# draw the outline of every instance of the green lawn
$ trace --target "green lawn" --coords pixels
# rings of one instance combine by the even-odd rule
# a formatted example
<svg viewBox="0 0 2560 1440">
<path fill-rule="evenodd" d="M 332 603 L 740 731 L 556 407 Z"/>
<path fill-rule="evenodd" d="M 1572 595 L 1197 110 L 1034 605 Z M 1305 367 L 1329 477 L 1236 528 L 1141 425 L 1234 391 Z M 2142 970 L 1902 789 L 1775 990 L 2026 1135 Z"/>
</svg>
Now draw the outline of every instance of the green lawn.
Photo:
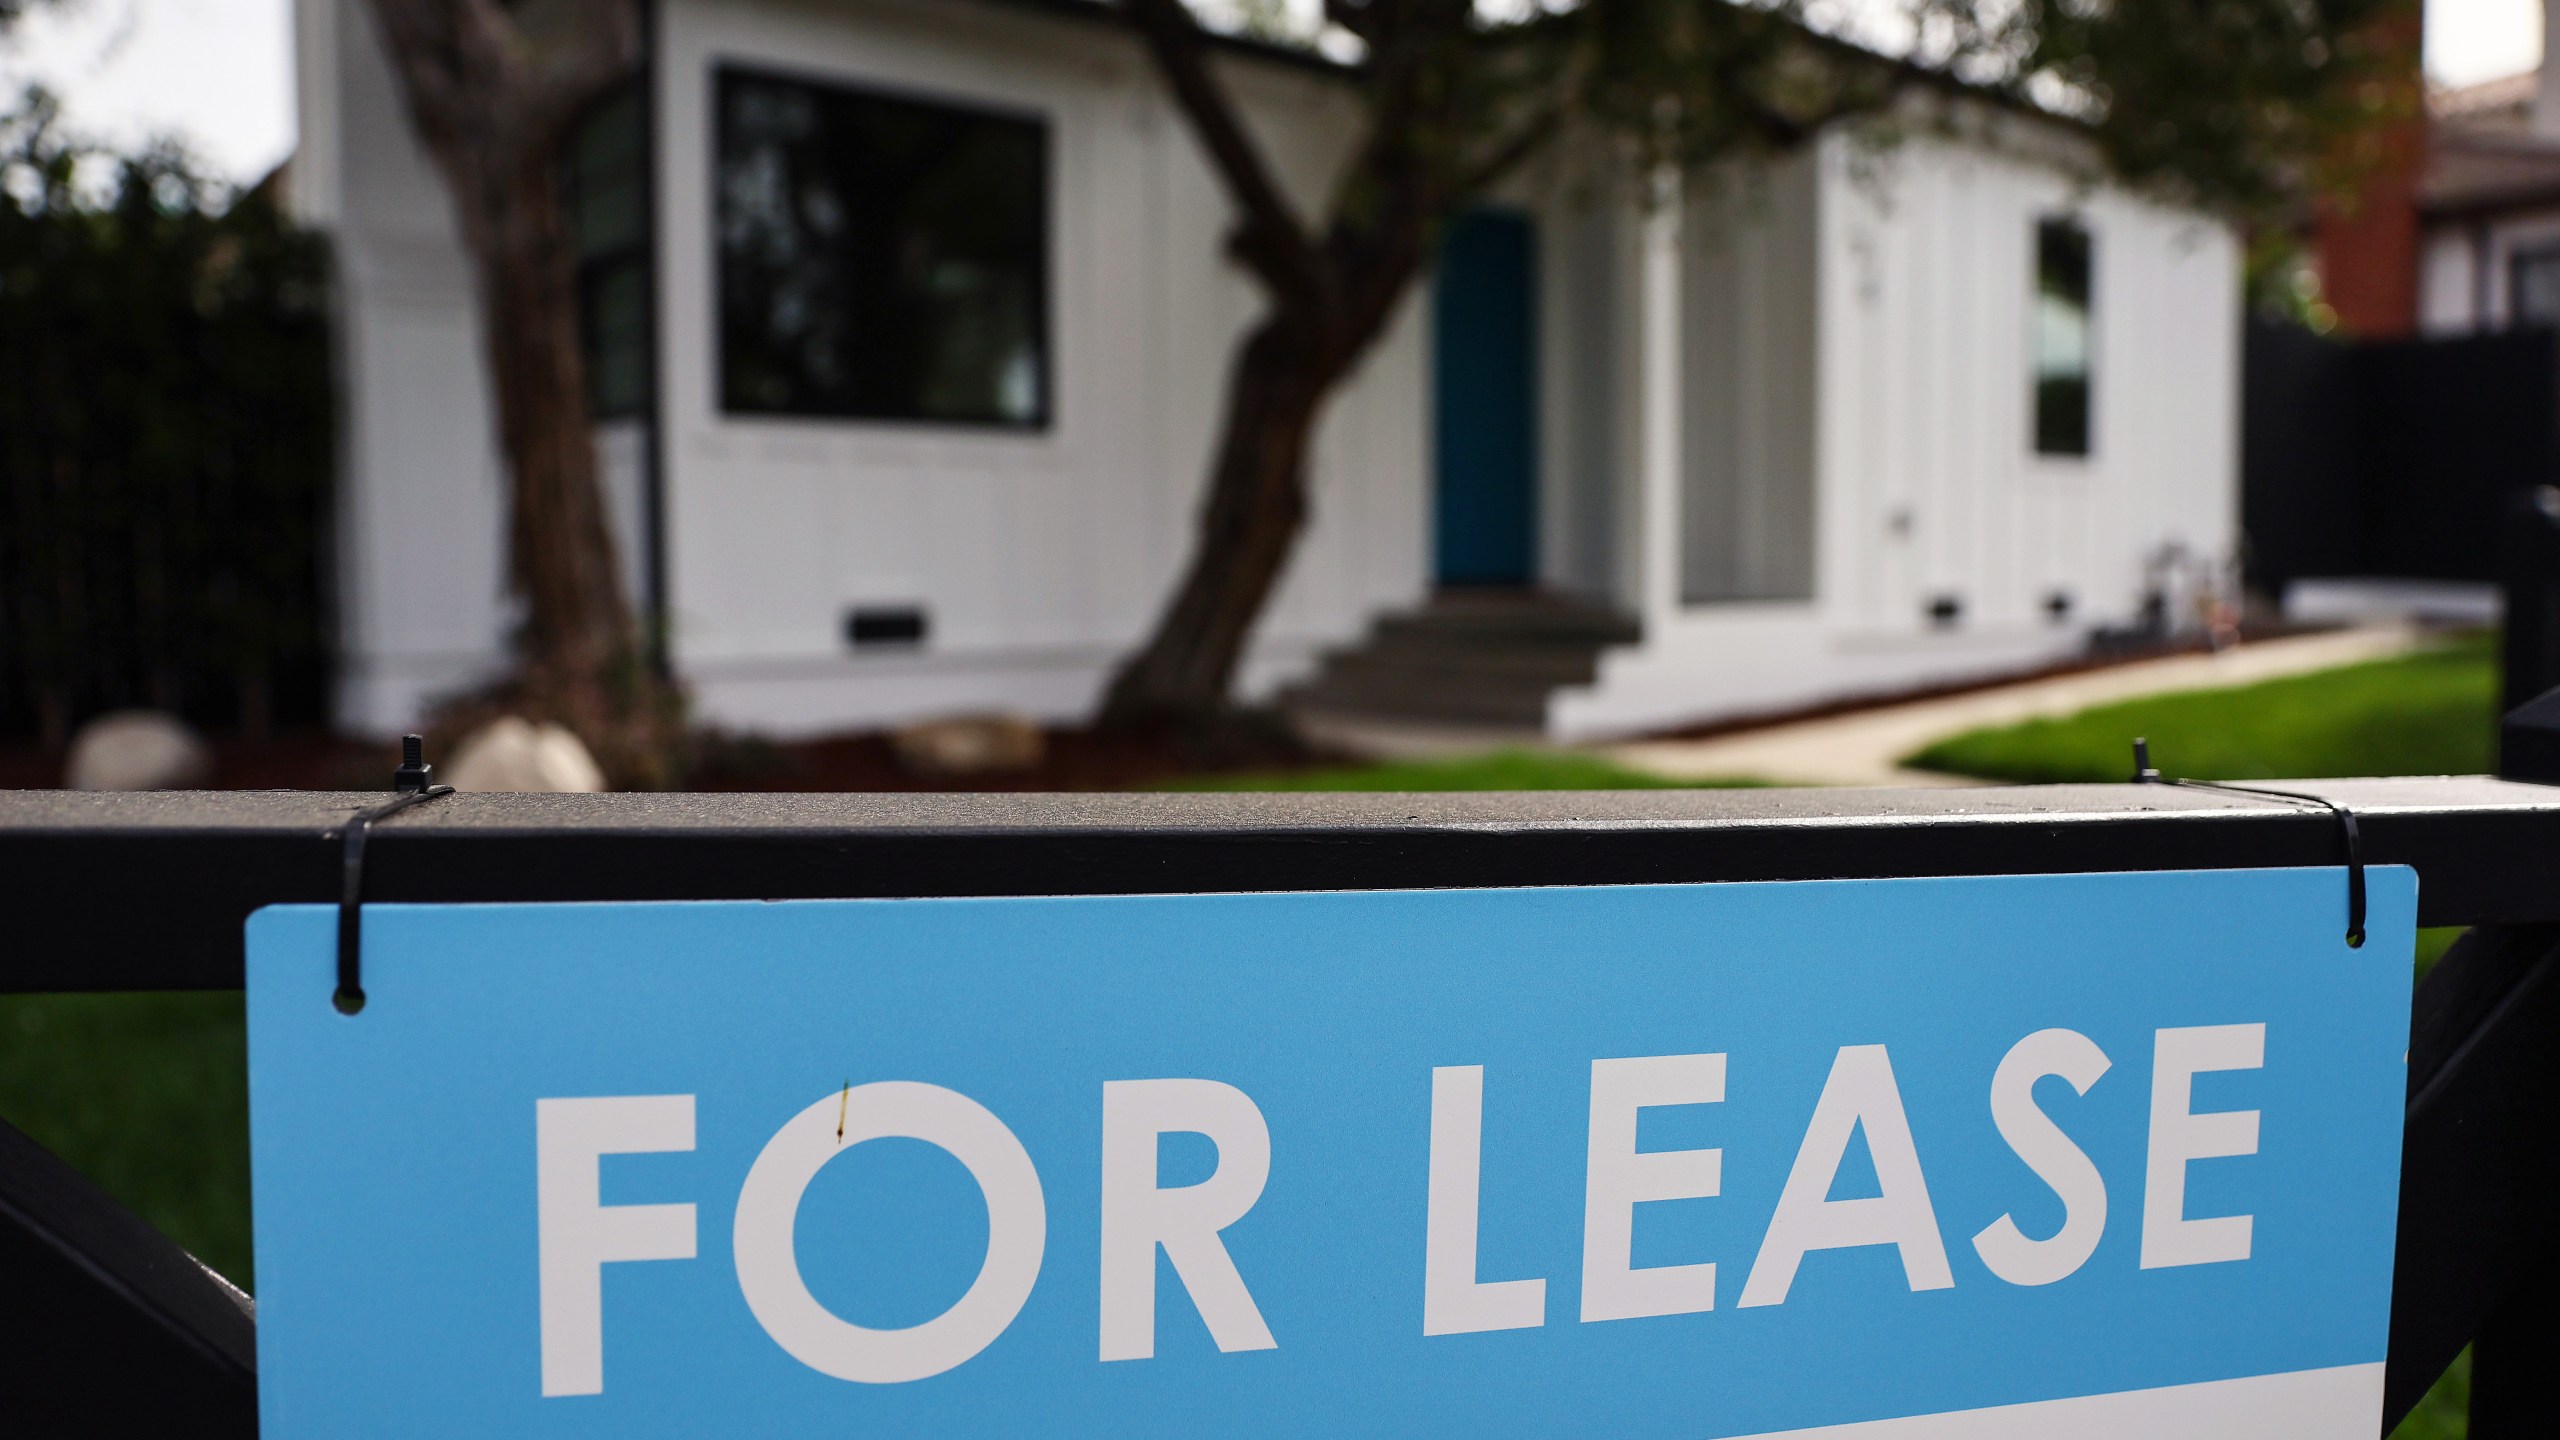
<svg viewBox="0 0 2560 1440">
<path fill-rule="evenodd" d="M 2471 1356 L 2467 1347 L 2392 1435 L 2389 1440 L 2463 1440 L 2467 1432 L 2467 1412 Z M 2461 932 L 2460 928 L 2431 928 L 2418 931 L 2414 971 L 2421 981 Z"/>
<path fill-rule="evenodd" d="M 2471 1351 L 2467 1346 L 2456 1358 L 2443 1376 L 2391 1436 L 2389 1440 L 2463 1440 L 2466 1435 L 2471 1359 Z"/>
<path fill-rule="evenodd" d="M 2093 708 L 2070 716 L 1968 732 L 1925 747 L 1904 760 L 1914 767 L 2017 783 L 2120 781 L 2130 776 L 2132 739 L 2148 736 L 2154 761 L 2165 775 L 2230 780 L 2368 775 L 2480 773 L 2493 769 L 2498 675 L 2491 639 L 2475 637 L 2417 654 L 2228 689 L 2172 693 Z"/>
<path fill-rule="evenodd" d="M 221 1273 L 247 1289 L 253 1279 L 251 1263 L 245 1026 L 240 994 L 0 995 L 0 1116 L 72 1164 Z"/>
</svg>

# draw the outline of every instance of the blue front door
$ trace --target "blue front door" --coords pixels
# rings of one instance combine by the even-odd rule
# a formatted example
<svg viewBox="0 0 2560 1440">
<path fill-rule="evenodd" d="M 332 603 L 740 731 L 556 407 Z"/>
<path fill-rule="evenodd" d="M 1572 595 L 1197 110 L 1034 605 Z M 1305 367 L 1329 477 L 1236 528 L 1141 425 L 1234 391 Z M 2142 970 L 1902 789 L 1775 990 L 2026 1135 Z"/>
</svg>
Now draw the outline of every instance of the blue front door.
<svg viewBox="0 0 2560 1440">
<path fill-rule="evenodd" d="M 1492 586 L 1528 584 L 1534 576 L 1538 401 L 1535 368 L 1535 235 L 1528 218 L 1515 212 L 1475 211 L 1453 222 L 1443 241 L 1435 286 L 1436 576 L 1442 585 Z"/>
</svg>

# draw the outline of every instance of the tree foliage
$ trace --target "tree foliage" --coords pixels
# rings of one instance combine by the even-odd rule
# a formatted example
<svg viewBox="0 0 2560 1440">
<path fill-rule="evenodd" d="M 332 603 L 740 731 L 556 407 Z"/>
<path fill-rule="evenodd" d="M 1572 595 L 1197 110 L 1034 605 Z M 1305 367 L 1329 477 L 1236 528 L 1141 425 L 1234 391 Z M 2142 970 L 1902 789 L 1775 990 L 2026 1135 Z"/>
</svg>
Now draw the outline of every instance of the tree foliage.
<svg viewBox="0 0 2560 1440">
<path fill-rule="evenodd" d="M 262 192 L 235 196 L 167 145 L 119 158 L 65 136 L 53 100 L 37 91 L 0 121 L 0 637 L 0 722 L 56 739 L 83 715 L 120 704 L 155 704 L 256 730 L 277 707 L 290 719 L 319 719 L 324 676 L 321 576 L 333 441 L 325 246 L 290 224 Z"/>
<path fill-rule="evenodd" d="M 2282 224 L 2315 192 L 2347 183 L 2372 159 L 2371 140 L 2394 121 L 2410 118 L 2420 102 L 2417 0 L 2034 0 L 1990 27 L 1995 53 L 2018 56 L 2002 79 L 2015 94 L 2044 100 L 2084 121 L 2113 171 L 2129 181 L 2253 222 Z"/>
</svg>

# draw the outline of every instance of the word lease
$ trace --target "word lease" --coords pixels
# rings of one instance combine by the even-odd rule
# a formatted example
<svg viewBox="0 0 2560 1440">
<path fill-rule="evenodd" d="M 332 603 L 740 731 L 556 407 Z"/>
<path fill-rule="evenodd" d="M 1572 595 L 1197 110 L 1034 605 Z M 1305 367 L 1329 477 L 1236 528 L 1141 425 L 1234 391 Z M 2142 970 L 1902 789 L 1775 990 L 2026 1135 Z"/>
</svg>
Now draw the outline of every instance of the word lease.
<svg viewBox="0 0 2560 1440">
<path fill-rule="evenodd" d="M 304 1436 L 831 1434 L 1681 1436 L 1707 1440 L 2368 1439 L 2378 1428 L 2395 1231 L 2415 877 L 2375 867 L 2365 947 L 2342 943 L 2336 869 L 1467 891 L 769 903 L 367 906 L 364 1010 L 334 1009 L 335 910 L 278 906 L 249 923 L 249 1019 L 262 1434 Z"/>
</svg>

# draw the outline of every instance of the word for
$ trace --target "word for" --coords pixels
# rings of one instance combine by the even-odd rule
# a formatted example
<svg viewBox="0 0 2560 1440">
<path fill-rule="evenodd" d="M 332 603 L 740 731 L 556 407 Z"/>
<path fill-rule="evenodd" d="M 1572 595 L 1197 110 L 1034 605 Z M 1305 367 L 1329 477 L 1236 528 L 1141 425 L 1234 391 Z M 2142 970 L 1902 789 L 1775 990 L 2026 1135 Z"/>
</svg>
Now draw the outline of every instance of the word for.
<svg viewBox="0 0 2560 1440">
<path fill-rule="evenodd" d="M 735 1208 L 731 1254 L 749 1311 L 778 1345 L 813 1370 L 848 1381 L 894 1385 L 947 1372 L 1003 1334 L 1034 1290 L 1046 1244 L 1047 1211 L 1038 1169 L 1012 1130 L 974 1099 L 935 1084 L 882 1080 L 824 1096 L 783 1124 L 748 1169 Z M 1110 1080 L 1101 1088 L 1099 1359 L 1122 1362 L 1153 1357 L 1159 1249 L 1222 1352 L 1270 1349 L 1277 1343 L 1220 1236 L 1254 1207 L 1271 1173 L 1270 1134 L 1259 1106 L 1240 1089 L 1210 1079 Z M 810 1294 L 794 1257 L 800 1197 L 827 1161 L 862 1141 L 890 1137 L 927 1141 L 964 1164 L 984 1196 L 989 1231 L 981 1269 L 964 1295 L 939 1316 L 908 1328 L 874 1329 L 843 1320 Z M 601 1205 L 600 1157 L 694 1148 L 693 1095 L 542 1098 L 536 1104 L 541 1374 L 546 1397 L 603 1391 L 602 1265 L 694 1259 L 698 1240 L 692 1203 Z M 1914 1292 L 1955 1284 L 1886 1047 L 1839 1048 L 1737 1302 L 1743 1308 L 1784 1304 L 1804 1256 L 1818 1250 L 1891 1245 Z M 1645 1108 L 1716 1103 L 1725 1099 L 1726 1054 L 1595 1059 L 1591 1071 L 1579 1319 L 1591 1323 L 1713 1310 L 1717 1264 L 1632 1265 L 1634 1206 L 1720 1194 L 1721 1149 L 1638 1150 L 1638 1116 Z M 2184 1196 L 2190 1163 L 2257 1153 L 2257 1111 L 2194 1112 L 2193 1076 L 2263 1065 L 2264 1025 L 2168 1028 L 2156 1031 L 2139 1263 L 2146 1269 L 2248 1259 L 2251 1216 L 2187 1217 Z M 2011 1047 L 1991 1078 L 1990 1111 L 2002 1139 L 2064 1205 L 2056 1232 L 2032 1239 L 2006 1214 L 1971 1239 L 1986 1268 L 2011 1285 L 2048 1285 L 2075 1273 L 2095 1251 L 2107 1222 L 2107 1191 L 2095 1164 L 2034 1101 L 2037 1081 L 2056 1075 L 2084 1095 L 2112 1063 L 2094 1042 L 2072 1029 L 2042 1029 Z M 1433 1069 L 1421 1328 L 1429 1336 L 1535 1327 L 1546 1322 L 1544 1278 L 1477 1278 L 1483 1066 Z M 1218 1161 L 1206 1180 L 1171 1188 L 1157 1183 L 1160 1136 L 1198 1133 L 1214 1142 Z M 1880 1187 L 1871 1197 L 1828 1198 L 1852 1136 L 1863 1129 Z"/>
</svg>

